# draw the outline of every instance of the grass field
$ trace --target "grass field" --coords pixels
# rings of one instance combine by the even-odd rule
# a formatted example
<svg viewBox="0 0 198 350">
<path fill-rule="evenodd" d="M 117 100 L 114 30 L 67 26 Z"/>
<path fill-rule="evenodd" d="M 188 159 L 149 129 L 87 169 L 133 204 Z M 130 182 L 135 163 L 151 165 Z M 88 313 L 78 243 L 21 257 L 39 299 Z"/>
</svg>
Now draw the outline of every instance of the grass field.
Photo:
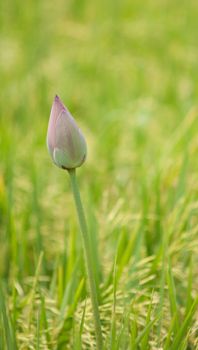
<svg viewBox="0 0 198 350">
<path fill-rule="evenodd" d="M 81 127 L 88 143 L 88 155 L 86 163 L 77 172 L 89 228 L 93 263 L 99 301 L 104 344 L 104 349 L 143 350 L 198 350 L 198 96 L 198 47 L 197 43 L 198 23 L 198 4 L 196 0 L 155 1 L 127 0 L 103 1 L 80 0 L 32 1 L 7 0 L 0 3 L 0 248 L 0 350 L 31 349 L 96 349 L 91 306 L 87 284 L 80 234 L 71 191 L 68 174 L 53 165 L 46 148 L 46 133 L 51 106 L 55 93 L 59 94 Z"/>
</svg>

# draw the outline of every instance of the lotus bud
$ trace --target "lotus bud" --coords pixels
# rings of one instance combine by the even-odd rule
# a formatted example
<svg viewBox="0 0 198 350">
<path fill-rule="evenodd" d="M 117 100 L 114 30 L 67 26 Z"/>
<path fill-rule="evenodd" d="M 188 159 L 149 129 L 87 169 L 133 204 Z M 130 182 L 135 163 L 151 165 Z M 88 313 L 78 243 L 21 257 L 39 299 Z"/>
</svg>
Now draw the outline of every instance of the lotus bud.
<svg viewBox="0 0 198 350">
<path fill-rule="evenodd" d="M 82 165 L 86 158 L 87 151 L 86 142 L 82 133 L 75 121 L 68 110 L 61 101 L 59 97 L 55 96 L 51 111 L 48 127 L 47 138 L 47 144 L 48 150 L 51 156 L 54 163 L 59 167 L 65 169 L 73 169 Z"/>
</svg>

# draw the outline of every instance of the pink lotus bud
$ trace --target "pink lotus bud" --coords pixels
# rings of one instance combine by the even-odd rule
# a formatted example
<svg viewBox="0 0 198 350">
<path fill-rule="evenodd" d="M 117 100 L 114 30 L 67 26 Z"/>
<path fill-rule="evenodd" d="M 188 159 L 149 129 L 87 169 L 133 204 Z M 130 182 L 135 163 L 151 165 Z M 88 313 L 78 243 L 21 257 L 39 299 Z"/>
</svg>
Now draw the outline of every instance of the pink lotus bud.
<svg viewBox="0 0 198 350">
<path fill-rule="evenodd" d="M 48 126 L 47 139 L 47 144 L 48 150 L 51 156 L 54 163 L 59 167 L 65 169 L 72 169 L 81 166 L 85 160 L 87 151 L 86 143 L 84 137 L 70 113 L 67 109 L 63 104 L 58 96 L 55 96 L 51 111 L 50 118 Z"/>
</svg>

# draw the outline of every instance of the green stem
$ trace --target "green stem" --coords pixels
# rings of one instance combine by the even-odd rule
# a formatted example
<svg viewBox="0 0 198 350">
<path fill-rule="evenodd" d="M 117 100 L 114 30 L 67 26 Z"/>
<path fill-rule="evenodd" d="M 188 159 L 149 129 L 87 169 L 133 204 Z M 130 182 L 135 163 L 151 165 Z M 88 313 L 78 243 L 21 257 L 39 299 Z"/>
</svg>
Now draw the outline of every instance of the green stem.
<svg viewBox="0 0 198 350">
<path fill-rule="evenodd" d="M 76 207 L 77 212 L 82 236 L 84 251 L 85 260 L 89 285 L 91 299 L 93 310 L 95 329 L 97 348 L 98 350 L 102 350 L 102 336 L 100 320 L 96 287 L 94 276 L 94 272 L 92 262 L 91 254 L 89 237 L 87 227 L 86 221 L 82 204 L 79 190 L 76 178 L 76 174 L 75 169 L 70 169 L 72 170 L 68 170 L 70 177 L 72 189 Z"/>
</svg>

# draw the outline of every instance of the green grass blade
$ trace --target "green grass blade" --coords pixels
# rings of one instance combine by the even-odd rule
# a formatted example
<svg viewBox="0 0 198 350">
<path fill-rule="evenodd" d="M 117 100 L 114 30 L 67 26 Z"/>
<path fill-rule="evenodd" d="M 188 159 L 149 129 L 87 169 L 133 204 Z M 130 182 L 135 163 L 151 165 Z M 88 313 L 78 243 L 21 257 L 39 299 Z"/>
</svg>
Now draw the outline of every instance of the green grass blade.
<svg viewBox="0 0 198 350">
<path fill-rule="evenodd" d="M 198 296 L 194 301 L 182 324 L 179 330 L 176 335 L 172 345 L 170 349 L 171 350 L 177 350 L 182 341 L 184 340 L 188 332 L 189 327 L 192 321 L 194 315 L 197 309 L 198 303 Z"/>
<path fill-rule="evenodd" d="M 1 287 L 0 288 L 0 312 L 1 320 L 0 318 L 1 327 L 3 331 L 7 348 L 7 349 L 12 350 L 17 350 L 17 346 L 14 329 L 13 330 L 12 322 L 10 318 L 6 307 L 4 294 Z"/>
<path fill-rule="evenodd" d="M 168 289 L 170 306 L 172 318 L 174 316 L 175 318 L 174 327 L 174 331 L 175 335 L 178 331 L 179 329 L 179 320 L 177 304 L 176 292 L 175 285 L 172 272 L 171 266 L 169 261 L 168 265 L 167 278 Z"/>
</svg>

